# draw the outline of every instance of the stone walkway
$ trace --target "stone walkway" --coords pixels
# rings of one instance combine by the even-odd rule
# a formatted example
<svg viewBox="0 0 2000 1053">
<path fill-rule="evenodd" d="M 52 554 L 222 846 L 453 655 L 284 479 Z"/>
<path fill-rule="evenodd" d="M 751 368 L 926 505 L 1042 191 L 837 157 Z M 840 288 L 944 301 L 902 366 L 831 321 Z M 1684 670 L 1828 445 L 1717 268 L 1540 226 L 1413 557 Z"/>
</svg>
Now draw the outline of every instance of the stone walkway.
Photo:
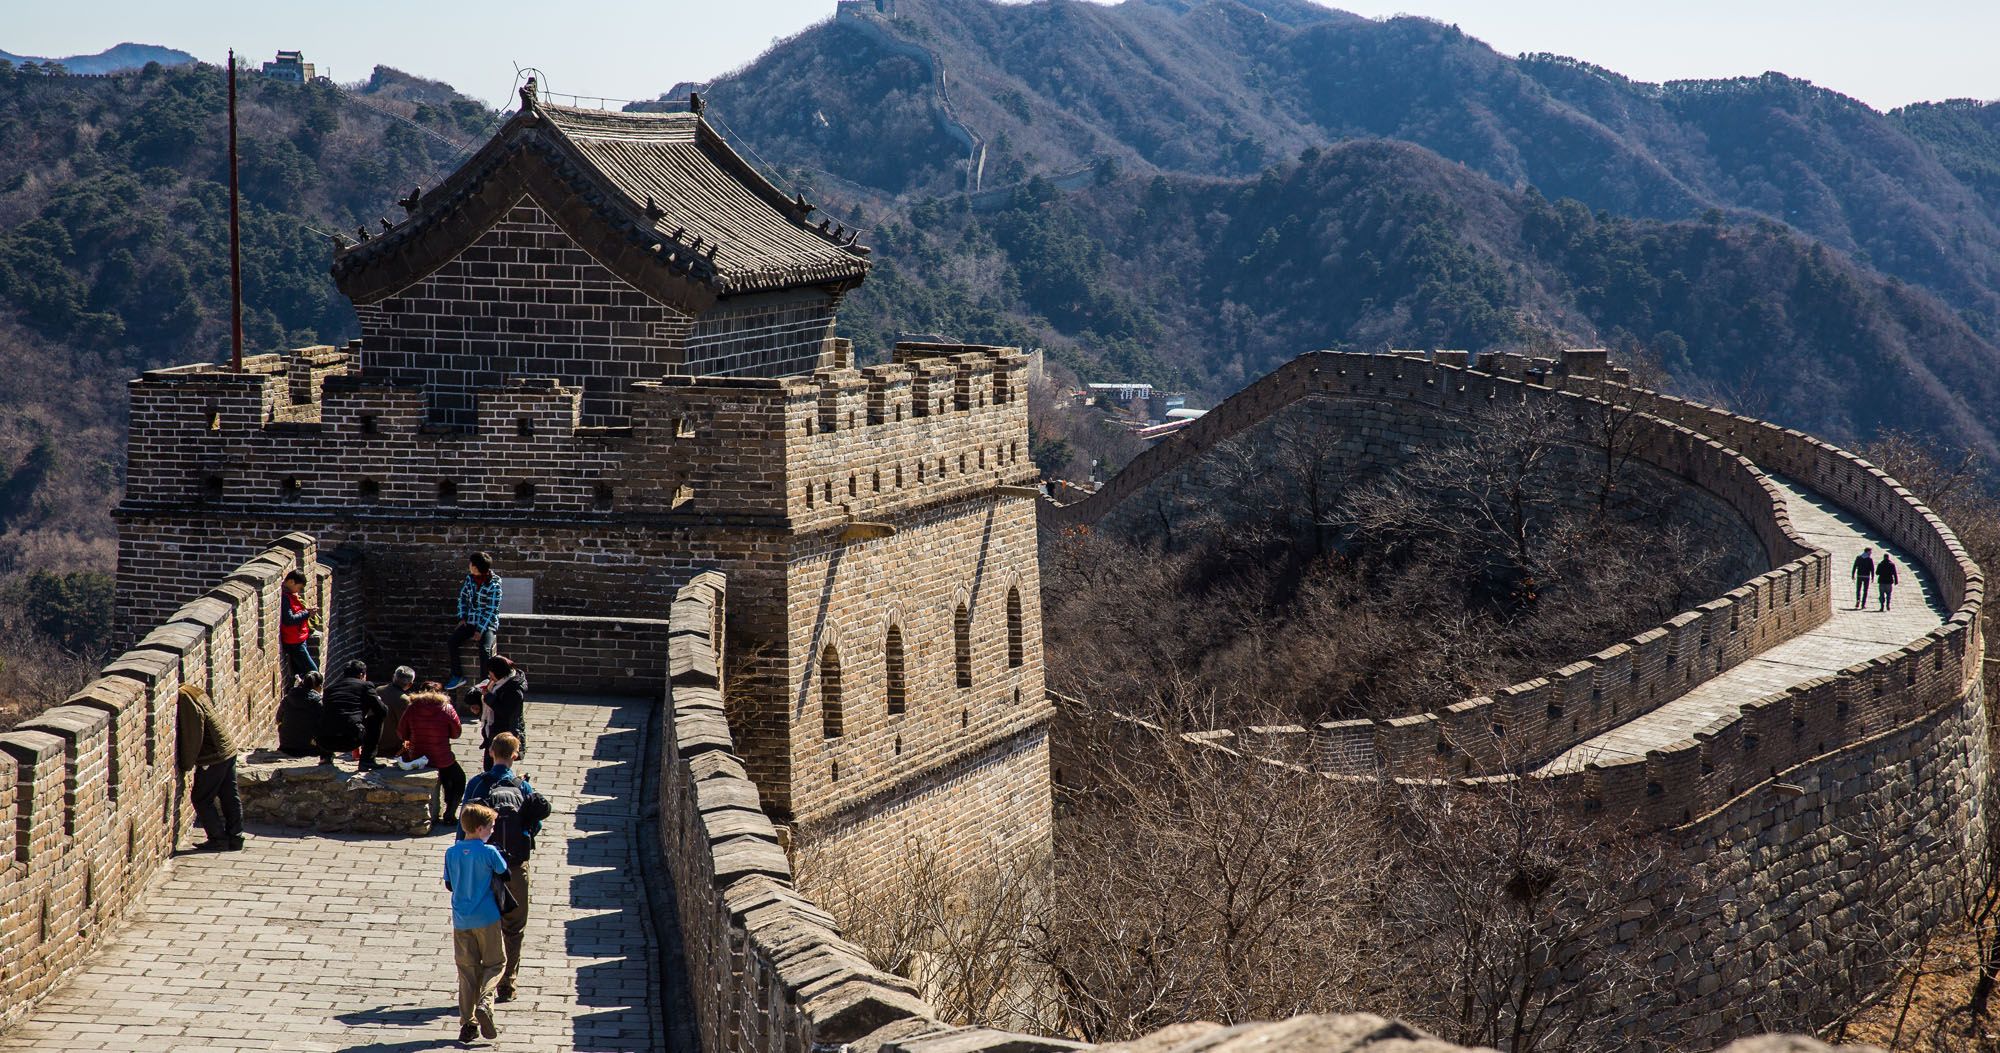
<svg viewBox="0 0 2000 1053">
<path fill-rule="evenodd" d="M 28 1019 L 0 1037 L 0 1053 L 85 1050 L 180 1051 L 242 1050 L 404 1053 L 457 1047 L 456 997 L 442 859 L 451 837 L 308 836 L 253 827 L 251 847 L 242 853 L 179 856 L 162 882 L 130 915 L 123 933 Z M 538 701 L 529 707 L 530 754 L 521 769 L 557 805 L 533 857 L 531 911 L 518 999 L 497 1008 L 499 1050 L 651 1051 L 663 1045 L 653 931 L 639 881 L 640 767 L 651 703 L 570 697 Z M 462 764 L 477 770 L 477 725 L 457 745 Z"/>
<path fill-rule="evenodd" d="M 1810 543 L 1832 552 L 1833 614 L 1827 623 L 1733 668 L 1636 719 L 1575 746 L 1539 769 L 1539 775 L 1578 770 L 1589 762 L 1644 756 L 1646 752 L 1684 739 L 1721 716 L 1734 714 L 1745 704 L 1791 686 L 1897 650 L 1942 625 L 1947 615 L 1933 580 L 1907 552 L 1893 546 L 1858 519 L 1789 480 L 1772 475 L 1785 494 L 1793 525 Z M 1873 590 L 1866 610 L 1854 610 L 1851 563 L 1864 547 L 1873 547 L 1878 558 L 1886 549 L 1902 571 L 1889 612 L 1877 612 Z"/>
</svg>

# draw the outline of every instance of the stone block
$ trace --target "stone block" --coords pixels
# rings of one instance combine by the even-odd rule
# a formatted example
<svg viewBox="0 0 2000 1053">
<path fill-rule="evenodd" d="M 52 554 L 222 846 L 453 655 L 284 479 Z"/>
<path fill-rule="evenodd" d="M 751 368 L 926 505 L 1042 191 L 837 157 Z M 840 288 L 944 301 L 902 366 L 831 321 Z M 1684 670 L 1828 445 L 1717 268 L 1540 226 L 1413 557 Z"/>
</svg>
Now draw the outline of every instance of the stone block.
<svg viewBox="0 0 2000 1053">
<path fill-rule="evenodd" d="M 441 806 L 442 794 L 436 771 L 403 772 L 386 768 L 364 773 L 260 750 L 239 760 L 239 784 L 246 820 L 284 828 L 325 832 L 393 833 L 420 836 L 428 834 Z"/>
</svg>

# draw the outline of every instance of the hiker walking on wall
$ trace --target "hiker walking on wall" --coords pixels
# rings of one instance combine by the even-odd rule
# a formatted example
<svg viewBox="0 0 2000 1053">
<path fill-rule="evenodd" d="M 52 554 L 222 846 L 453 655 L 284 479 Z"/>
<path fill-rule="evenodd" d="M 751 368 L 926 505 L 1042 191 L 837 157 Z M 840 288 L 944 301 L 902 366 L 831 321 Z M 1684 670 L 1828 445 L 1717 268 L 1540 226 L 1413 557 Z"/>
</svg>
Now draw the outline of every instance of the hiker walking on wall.
<svg viewBox="0 0 2000 1053">
<path fill-rule="evenodd" d="M 237 747 L 231 734 L 213 711 L 207 693 L 195 685 L 182 685 L 177 698 L 176 762 L 180 772 L 191 773 L 190 798 L 198 821 L 207 838 L 195 851 L 236 851 L 244 848 L 242 808 L 237 783 Z"/>
<path fill-rule="evenodd" d="M 1856 589 L 1854 610 L 1864 609 L 1867 603 L 1870 585 L 1875 576 L 1875 566 L 1871 556 L 1872 546 L 1857 556 L 1852 565 L 1852 575 Z"/>
<path fill-rule="evenodd" d="M 1876 588 L 1878 599 L 1878 611 L 1888 611 L 1891 606 L 1892 593 L 1899 577 L 1899 570 L 1886 553 L 1876 566 Z"/>
<path fill-rule="evenodd" d="M 310 642 L 312 630 L 311 622 L 315 611 L 303 602 L 302 593 L 308 581 L 303 573 L 295 570 L 287 573 L 283 581 L 283 599 L 280 614 L 280 632 L 281 652 L 285 658 L 287 685 L 306 673 L 318 670 L 318 664 L 311 651 Z"/>
<path fill-rule="evenodd" d="M 520 742 L 512 733 L 497 734 L 491 743 L 492 767 L 472 779 L 466 789 L 462 817 L 477 804 L 492 809 L 498 820 L 490 843 L 499 849 L 508 866 L 506 883 L 515 905 L 501 915 L 501 923 L 506 962 L 499 982 L 497 1000 L 504 1003 L 513 999 L 530 899 L 529 860 L 543 821 L 552 813 L 552 805 L 525 780 L 514 772 L 512 767 L 520 751 Z"/>
<path fill-rule="evenodd" d="M 466 641 L 478 637 L 482 665 L 496 654 L 502 589 L 499 577 L 494 573 L 492 557 L 487 552 L 479 551 L 468 555 L 466 576 L 461 585 L 457 601 L 458 623 L 448 640 L 450 681 L 444 686 L 447 691 L 456 691 L 467 683 L 463 673 L 461 650 Z"/>
<path fill-rule="evenodd" d="M 460 1030 L 458 1042 L 469 1045 L 479 1033 L 490 1039 L 499 1033 L 492 1011 L 493 983 L 505 965 L 502 935 L 503 903 L 498 891 L 509 875 L 508 864 L 490 841 L 496 832 L 496 813 L 488 808 L 473 804 L 460 813 L 461 836 L 446 852 L 444 876 L 451 899 L 455 962 L 458 981 Z"/>
</svg>

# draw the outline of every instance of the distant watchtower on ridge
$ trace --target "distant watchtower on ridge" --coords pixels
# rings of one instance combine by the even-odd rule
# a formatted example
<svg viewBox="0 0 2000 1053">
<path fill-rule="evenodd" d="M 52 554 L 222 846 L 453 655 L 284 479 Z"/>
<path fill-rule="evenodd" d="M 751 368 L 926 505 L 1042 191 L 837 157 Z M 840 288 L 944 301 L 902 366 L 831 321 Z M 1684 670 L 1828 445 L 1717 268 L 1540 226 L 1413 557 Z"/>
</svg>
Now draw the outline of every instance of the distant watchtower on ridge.
<svg viewBox="0 0 2000 1053">
<path fill-rule="evenodd" d="M 899 344 L 890 363 L 858 370 L 834 327 L 841 298 L 868 274 L 867 249 L 760 176 L 696 114 L 616 114 L 547 105 L 527 91 L 520 112 L 441 186 L 406 198 L 404 221 L 337 251 L 332 275 L 358 308 L 364 336 L 354 344 L 248 357 L 243 373 L 205 364 L 150 371 L 132 383 L 128 489 L 120 507 L 119 630 L 128 635 L 163 619 L 208 583 L 290 531 L 309 531 L 338 561 L 339 624 L 364 626 L 374 656 L 437 672 L 465 551 L 492 550 L 515 597 L 533 591 L 533 611 L 503 618 L 501 651 L 529 656 L 568 619 L 664 619 L 672 590 L 705 568 L 728 574 L 730 651 L 747 664 L 731 673 L 730 728 L 771 809 L 806 843 L 893 847 L 920 833 L 948 852 L 1033 849 L 1048 842 L 1047 753 L 1031 464 L 1026 451 L 1026 358 L 1016 348 Z M 666 655 L 633 653 L 616 688 L 657 690 Z M 971 800 L 994 800 L 999 783 L 1010 814 L 963 822 Z M 543 689 L 565 686 L 546 668 Z"/>
</svg>

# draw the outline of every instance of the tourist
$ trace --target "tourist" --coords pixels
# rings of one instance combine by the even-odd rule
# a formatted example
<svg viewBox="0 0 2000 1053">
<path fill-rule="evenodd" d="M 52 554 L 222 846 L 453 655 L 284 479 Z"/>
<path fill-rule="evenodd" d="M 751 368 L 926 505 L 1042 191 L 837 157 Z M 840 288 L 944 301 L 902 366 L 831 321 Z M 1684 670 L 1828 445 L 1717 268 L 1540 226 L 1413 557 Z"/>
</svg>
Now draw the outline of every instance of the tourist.
<svg viewBox="0 0 2000 1053">
<path fill-rule="evenodd" d="M 310 645 L 314 610 L 303 602 L 302 593 L 308 582 L 304 573 L 295 570 L 285 574 L 282 585 L 283 598 L 280 614 L 280 635 L 281 651 L 286 664 L 287 683 L 292 683 L 304 674 L 319 669 Z"/>
<path fill-rule="evenodd" d="M 322 674 L 314 669 L 303 674 L 281 701 L 277 715 L 279 752 L 292 757 L 308 757 L 319 751 L 315 740 L 323 718 Z"/>
<path fill-rule="evenodd" d="M 459 995 L 460 1043 L 470 1043 L 477 1033 L 491 1040 L 499 1033 L 493 1018 L 494 983 L 504 967 L 501 902 L 495 878 L 506 879 L 510 869 L 502 854 L 487 842 L 496 832 L 496 813 L 490 808 L 475 804 L 466 806 L 460 813 L 461 838 L 446 850 L 445 883 L 451 895 L 454 949 Z"/>
<path fill-rule="evenodd" d="M 445 803 L 439 824 L 453 823 L 467 783 L 467 776 L 452 752 L 451 741 L 461 735 L 462 723 L 448 696 L 440 691 L 424 691 L 408 695 L 407 705 L 398 722 L 396 733 L 401 743 L 399 765 L 404 771 L 429 767 L 438 771 Z"/>
<path fill-rule="evenodd" d="M 483 763 L 489 769 L 494 762 L 490 744 L 502 733 L 512 734 L 525 752 L 525 708 L 527 681 L 524 671 L 506 657 L 497 655 L 487 660 L 485 668 L 488 677 L 477 689 L 484 701 L 481 710 Z"/>
<path fill-rule="evenodd" d="M 458 595 L 458 624 L 448 639 L 450 681 L 445 685 L 447 691 L 456 691 L 467 683 L 463 673 L 461 650 L 466 642 L 476 636 L 479 642 L 482 665 L 496 653 L 502 586 L 494 571 L 491 555 L 480 550 L 469 555 L 467 562 L 467 573 Z"/>
<path fill-rule="evenodd" d="M 244 848 L 243 815 L 237 783 L 237 747 L 231 734 L 212 709 L 207 693 L 196 685 L 184 685 L 179 688 L 177 705 L 176 762 L 180 772 L 191 772 L 190 796 L 197 820 L 207 837 L 195 851 L 236 851 Z"/>
<path fill-rule="evenodd" d="M 379 767 L 373 752 L 374 744 L 379 741 L 385 711 L 373 684 L 367 681 L 367 669 L 364 662 L 355 659 L 347 664 L 341 676 L 326 687 L 323 695 L 322 718 L 318 739 L 322 765 L 331 765 L 336 752 L 358 751 L 358 771 L 368 771 Z"/>
<path fill-rule="evenodd" d="M 403 748 L 403 738 L 398 730 L 407 704 L 407 699 L 416 680 L 415 670 L 408 666 L 399 666 L 393 671 L 391 681 L 377 689 L 378 698 L 383 702 L 385 712 L 380 740 L 374 748 L 378 757 L 394 757 L 400 754 Z"/>
<path fill-rule="evenodd" d="M 508 865 L 507 887 L 516 904 L 501 917 L 506 963 L 499 985 L 498 1000 L 505 1003 L 514 997 L 530 900 L 528 862 L 543 821 L 550 815 L 553 806 L 524 779 L 511 770 L 522 749 L 519 740 L 511 732 L 497 735 L 490 745 L 492 765 L 467 786 L 461 816 L 480 804 L 499 817 L 493 842 L 500 850 Z"/>
<path fill-rule="evenodd" d="M 1893 590 L 1898 581 L 1899 575 L 1898 567 L 1885 552 L 1876 567 L 1876 589 L 1878 597 L 1878 610 L 1885 611 L 1890 609 Z"/>
<path fill-rule="evenodd" d="M 1852 576 L 1855 583 L 1856 593 L 1854 609 L 1859 610 L 1866 607 L 1870 585 L 1874 577 L 1874 563 L 1871 557 L 1872 547 L 1867 547 L 1852 563 Z"/>
</svg>

